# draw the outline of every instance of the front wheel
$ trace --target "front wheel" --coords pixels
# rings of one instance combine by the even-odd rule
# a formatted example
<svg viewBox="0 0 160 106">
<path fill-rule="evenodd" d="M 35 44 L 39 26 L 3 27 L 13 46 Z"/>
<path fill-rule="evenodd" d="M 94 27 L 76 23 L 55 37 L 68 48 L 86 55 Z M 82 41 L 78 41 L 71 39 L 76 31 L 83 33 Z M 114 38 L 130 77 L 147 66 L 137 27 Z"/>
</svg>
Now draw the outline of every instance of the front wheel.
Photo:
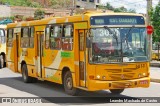
<svg viewBox="0 0 160 106">
<path fill-rule="evenodd" d="M 70 71 L 67 71 L 64 76 L 63 81 L 64 88 L 66 93 L 70 95 L 76 95 L 77 93 L 77 89 L 73 87 L 73 81 L 72 76 Z"/>
<path fill-rule="evenodd" d="M 110 92 L 113 94 L 120 94 L 125 90 L 123 89 L 110 89 Z"/>
</svg>

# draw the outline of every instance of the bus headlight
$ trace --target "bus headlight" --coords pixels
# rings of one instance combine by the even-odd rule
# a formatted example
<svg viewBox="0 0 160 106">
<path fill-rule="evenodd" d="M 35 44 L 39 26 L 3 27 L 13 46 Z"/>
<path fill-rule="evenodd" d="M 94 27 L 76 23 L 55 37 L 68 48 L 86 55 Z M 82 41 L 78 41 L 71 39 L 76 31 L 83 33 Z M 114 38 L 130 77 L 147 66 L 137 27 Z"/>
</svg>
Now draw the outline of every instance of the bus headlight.
<svg viewBox="0 0 160 106">
<path fill-rule="evenodd" d="M 100 75 L 97 75 L 96 78 L 99 79 L 100 79 Z"/>
<path fill-rule="evenodd" d="M 146 73 L 143 73 L 143 76 L 146 76 Z"/>
</svg>

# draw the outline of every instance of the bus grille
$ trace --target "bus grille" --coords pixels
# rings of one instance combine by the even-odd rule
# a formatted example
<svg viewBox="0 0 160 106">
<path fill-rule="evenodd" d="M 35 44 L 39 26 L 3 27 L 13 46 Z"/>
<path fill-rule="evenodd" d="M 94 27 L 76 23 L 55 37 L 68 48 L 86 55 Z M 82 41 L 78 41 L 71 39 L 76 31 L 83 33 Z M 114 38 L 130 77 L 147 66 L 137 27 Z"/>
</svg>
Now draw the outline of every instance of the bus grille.
<svg viewBox="0 0 160 106">
<path fill-rule="evenodd" d="M 120 69 L 107 69 L 106 68 L 107 72 L 111 73 L 109 72 L 114 73 L 121 73 L 123 71 Z"/>
<path fill-rule="evenodd" d="M 134 77 L 134 73 L 126 73 L 124 74 L 113 74 L 109 75 L 110 78 L 114 80 L 128 80 L 133 78 Z"/>
</svg>

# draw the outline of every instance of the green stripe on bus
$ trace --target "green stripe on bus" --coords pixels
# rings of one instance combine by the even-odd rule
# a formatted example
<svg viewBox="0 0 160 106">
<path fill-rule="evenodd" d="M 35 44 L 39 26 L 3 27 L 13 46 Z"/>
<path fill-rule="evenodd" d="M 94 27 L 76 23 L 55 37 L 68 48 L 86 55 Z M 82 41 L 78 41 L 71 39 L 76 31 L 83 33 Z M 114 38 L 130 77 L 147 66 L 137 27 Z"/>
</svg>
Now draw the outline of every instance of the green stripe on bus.
<svg viewBox="0 0 160 106">
<path fill-rule="evenodd" d="M 61 57 L 64 58 L 72 58 L 73 57 L 73 53 L 71 52 L 61 52 Z"/>
</svg>

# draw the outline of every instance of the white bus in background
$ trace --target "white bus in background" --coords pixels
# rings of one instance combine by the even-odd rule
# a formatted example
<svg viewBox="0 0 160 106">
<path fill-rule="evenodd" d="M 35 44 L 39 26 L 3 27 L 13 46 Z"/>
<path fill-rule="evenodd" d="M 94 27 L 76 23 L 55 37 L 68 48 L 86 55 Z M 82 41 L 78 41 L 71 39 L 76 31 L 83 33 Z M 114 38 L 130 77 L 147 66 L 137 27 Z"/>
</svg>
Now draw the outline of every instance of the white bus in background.
<svg viewBox="0 0 160 106">
<path fill-rule="evenodd" d="M 6 63 L 5 61 L 6 47 L 6 36 L 5 36 L 7 31 L 6 30 L 6 25 L 0 25 L 0 69 L 4 67 L 5 67 Z"/>
</svg>

